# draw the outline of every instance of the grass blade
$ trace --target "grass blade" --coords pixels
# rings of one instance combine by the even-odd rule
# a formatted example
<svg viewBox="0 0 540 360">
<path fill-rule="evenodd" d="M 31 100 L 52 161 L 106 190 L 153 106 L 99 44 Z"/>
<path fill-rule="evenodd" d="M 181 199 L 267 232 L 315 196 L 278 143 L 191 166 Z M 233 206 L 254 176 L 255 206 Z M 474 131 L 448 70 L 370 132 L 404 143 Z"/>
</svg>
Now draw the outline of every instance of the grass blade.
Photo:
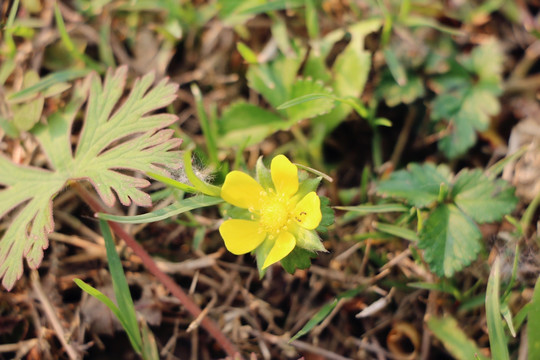
<svg viewBox="0 0 540 360">
<path fill-rule="evenodd" d="M 202 195 L 198 195 L 176 203 L 161 209 L 148 213 L 132 216 L 121 216 L 103 213 L 98 213 L 97 216 L 101 219 L 121 223 L 134 224 L 155 222 L 161 220 L 195 209 L 220 204 L 224 199 Z"/>
<path fill-rule="evenodd" d="M 540 276 L 537 281 L 535 286 L 532 300 L 530 303 L 528 311 L 528 323 L 527 327 L 528 347 L 528 359 L 531 360 L 540 359 Z"/>
<path fill-rule="evenodd" d="M 500 284 L 500 260 L 498 257 L 494 262 L 488 282 L 486 294 L 486 312 L 488 331 L 492 356 L 493 360 L 508 360 L 509 356 L 508 349 L 501 316 L 500 300 L 499 296 Z"/>
<path fill-rule="evenodd" d="M 347 206 L 336 206 L 335 209 L 361 213 L 362 214 L 382 213 L 391 212 L 408 212 L 409 208 L 401 204 L 391 204 L 369 205 Z"/>
<path fill-rule="evenodd" d="M 385 233 L 414 242 L 418 242 L 419 239 L 415 231 L 398 226 L 384 223 L 374 222 L 374 227 L 381 232 Z"/>
<path fill-rule="evenodd" d="M 467 336 L 460 328 L 456 320 L 452 317 L 448 316 L 442 318 L 432 317 L 426 322 L 429 328 L 439 340 L 441 340 L 445 347 L 453 357 L 459 360 L 469 360 L 474 359 L 483 360 L 487 360 L 487 357 L 483 356 L 476 344 L 470 339 Z"/>
<path fill-rule="evenodd" d="M 113 286 L 119 310 L 125 322 L 124 327 L 135 350 L 140 354 L 142 350 L 142 341 L 139 329 L 133 302 L 127 281 L 125 277 L 121 262 L 116 250 L 110 228 L 106 221 L 100 219 L 99 223 L 100 229 L 104 238 L 108 262 L 113 284 Z"/>
</svg>

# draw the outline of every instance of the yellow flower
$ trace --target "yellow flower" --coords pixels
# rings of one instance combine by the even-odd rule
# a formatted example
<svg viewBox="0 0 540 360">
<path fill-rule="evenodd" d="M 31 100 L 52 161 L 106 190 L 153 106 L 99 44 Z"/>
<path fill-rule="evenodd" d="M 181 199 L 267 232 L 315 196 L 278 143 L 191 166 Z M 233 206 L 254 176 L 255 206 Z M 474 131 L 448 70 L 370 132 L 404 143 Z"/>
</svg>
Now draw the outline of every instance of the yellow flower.
<svg viewBox="0 0 540 360">
<path fill-rule="evenodd" d="M 252 220 L 234 219 L 227 220 L 220 226 L 219 231 L 224 240 L 227 249 L 233 254 L 240 255 L 253 251 L 267 239 L 274 242 L 265 260 L 262 269 L 285 258 L 303 238 L 302 234 L 306 230 L 313 230 L 318 226 L 321 220 L 320 199 L 314 191 L 308 193 L 301 198 L 297 193 L 299 188 L 298 169 L 283 155 L 277 155 L 271 162 L 271 177 L 274 187 L 266 189 L 250 176 L 239 171 L 232 171 L 226 176 L 224 184 L 221 190 L 221 197 L 227 202 L 235 206 L 249 210 Z"/>
</svg>

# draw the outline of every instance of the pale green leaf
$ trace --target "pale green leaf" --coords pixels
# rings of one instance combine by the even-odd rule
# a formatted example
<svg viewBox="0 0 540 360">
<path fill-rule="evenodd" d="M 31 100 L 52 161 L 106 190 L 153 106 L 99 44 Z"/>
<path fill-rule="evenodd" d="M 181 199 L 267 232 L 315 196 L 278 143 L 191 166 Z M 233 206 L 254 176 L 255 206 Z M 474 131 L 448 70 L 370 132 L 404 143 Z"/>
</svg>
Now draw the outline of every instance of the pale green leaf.
<svg viewBox="0 0 540 360">
<path fill-rule="evenodd" d="M 487 360 L 475 343 L 467 336 L 459 326 L 457 322 L 453 317 L 448 316 L 442 318 L 430 317 L 427 322 L 428 327 L 439 340 L 443 343 L 445 347 L 455 359 L 462 360 L 469 360 L 474 359 L 483 360 Z"/>
<path fill-rule="evenodd" d="M 35 135 L 49 159 L 50 170 L 12 164 L 7 158 L 0 157 L 0 184 L 6 186 L 0 190 L 0 216 L 4 216 L 8 211 L 17 208 L 11 223 L 0 241 L 0 274 L 3 278 L 3 286 L 10 289 L 22 274 L 24 257 L 31 268 L 37 268 L 43 256 L 43 251 L 48 245 L 47 234 L 53 230 L 52 200 L 69 180 L 89 180 L 107 205 L 113 205 L 115 201 L 115 192 L 122 204 L 129 205 L 132 201 L 140 205 L 151 205 L 150 196 L 139 189 L 148 185 L 149 181 L 118 172 L 122 170 L 133 170 L 141 172 L 154 172 L 167 175 L 163 168 L 156 165 L 169 166 L 178 162 L 179 154 L 173 151 L 181 141 L 171 138 L 173 130 L 160 130 L 175 121 L 175 116 L 166 114 L 148 115 L 152 111 L 167 105 L 174 99 L 177 87 L 164 80 L 152 87 L 154 76 L 150 74 L 135 82 L 129 95 L 119 107 L 119 102 L 124 90 L 127 73 L 126 66 L 113 71 L 109 71 L 103 85 L 96 75 L 91 75 L 74 89 L 72 99 L 65 108 L 49 117 L 50 126 L 36 125 Z M 79 139 L 75 157 L 71 152 L 71 126 L 81 106 L 86 100 L 89 87 L 89 92 L 84 123 Z M 58 78 L 45 77 L 32 91 L 40 91 L 58 82 Z M 62 81 L 74 75 L 80 76 L 81 72 L 64 74 Z"/>
<path fill-rule="evenodd" d="M 419 238 L 418 247 L 425 250 L 424 257 L 433 272 L 439 276 L 451 277 L 455 272 L 459 271 L 476 259 L 477 255 L 481 248 L 481 244 L 480 240 L 482 236 L 480 231 L 473 221 L 454 205 L 450 204 L 441 204 L 433 211 L 425 222 L 423 227 L 419 234 Z"/>
<path fill-rule="evenodd" d="M 518 200 L 514 195 L 514 191 L 507 183 L 502 180 L 498 181 L 492 181 L 484 174 L 479 170 L 462 170 L 456 177 L 452 191 L 452 195 L 457 206 L 478 223 L 490 222 L 499 220 L 505 215 L 511 212 L 517 204 Z"/>
<path fill-rule="evenodd" d="M 437 167 L 433 164 L 427 163 L 423 165 L 413 163 L 408 166 L 408 170 L 402 170 L 392 173 L 389 179 L 379 183 L 377 190 L 380 194 L 393 197 L 404 198 L 407 202 L 416 207 L 425 207 L 437 201 L 441 184 L 449 185 L 449 174 L 446 168 L 441 166 Z"/>
</svg>

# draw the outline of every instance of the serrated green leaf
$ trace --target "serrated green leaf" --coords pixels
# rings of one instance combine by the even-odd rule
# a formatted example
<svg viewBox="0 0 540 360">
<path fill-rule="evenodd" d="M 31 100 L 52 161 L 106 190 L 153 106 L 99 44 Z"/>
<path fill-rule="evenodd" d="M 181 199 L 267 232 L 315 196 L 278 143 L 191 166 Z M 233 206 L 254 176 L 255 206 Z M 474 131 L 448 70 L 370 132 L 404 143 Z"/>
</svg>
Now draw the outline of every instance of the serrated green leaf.
<svg viewBox="0 0 540 360">
<path fill-rule="evenodd" d="M 408 170 L 402 170 L 392 173 L 389 179 L 380 182 L 377 187 L 377 192 L 380 194 L 393 197 L 404 198 L 407 202 L 416 207 L 426 207 L 437 201 L 441 184 L 449 185 L 449 175 L 447 170 L 443 166 L 436 167 L 435 165 L 428 163 L 421 165 L 413 163 L 408 166 Z"/>
<path fill-rule="evenodd" d="M 114 71 L 109 71 L 103 86 L 95 75 L 91 75 L 74 89 L 72 101 L 61 111 L 51 116 L 48 126 L 36 126 L 35 134 L 49 160 L 51 170 L 16 165 L 0 155 L 0 183 L 6 186 L 0 190 L 0 216 L 4 216 L 9 210 L 20 207 L 0 241 L 0 273 L 5 288 L 10 289 L 22 274 L 24 257 L 31 268 L 37 268 L 43 256 L 43 250 L 48 246 L 47 235 L 53 229 L 52 200 L 69 180 L 87 180 L 91 182 L 104 202 L 111 207 L 115 201 L 114 191 L 125 206 L 132 202 L 145 206 L 151 205 L 150 196 L 139 189 L 150 183 L 146 180 L 119 173 L 119 169 L 133 170 L 143 172 L 154 172 L 167 175 L 165 170 L 155 165 L 170 166 L 178 162 L 179 154 L 172 150 L 179 146 L 180 140 L 171 138 L 173 130 L 161 130 L 177 119 L 174 115 L 165 114 L 147 115 L 152 111 L 167 105 L 175 98 L 177 86 L 163 80 L 151 88 L 154 81 L 154 75 L 150 74 L 135 82 L 130 93 L 120 107 L 117 103 L 123 95 L 128 67 L 121 67 Z M 88 86 L 90 90 L 86 108 L 86 116 L 74 157 L 71 152 L 71 127 L 80 107 L 86 100 Z"/>
<path fill-rule="evenodd" d="M 505 215 L 512 212 L 517 204 L 518 200 L 514 195 L 514 191 L 504 180 L 496 181 L 492 181 L 483 173 L 477 169 L 475 170 L 463 170 L 457 175 L 452 190 L 452 196 L 457 206 L 478 223 L 490 222 L 499 220 Z"/>
<path fill-rule="evenodd" d="M 419 234 L 419 238 L 418 247 L 425 250 L 424 257 L 433 272 L 439 276 L 451 277 L 455 273 L 476 259 L 477 255 L 481 248 L 480 240 L 482 236 L 481 232 L 471 219 L 466 216 L 463 212 L 454 205 L 450 204 L 441 204 L 433 211 L 425 222 L 423 227 Z"/>
<path fill-rule="evenodd" d="M 540 290 L 540 276 L 536 282 L 533 294 L 533 298 L 529 304 L 528 315 L 527 335 L 528 343 L 528 359 L 532 360 L 540 358 Z"/>
<path fill-rule="evenodd" d="M 462 66 L 454 62 L 449 72 L 434 81 L 441 89 L 440 93 L 435 99 L 432 105 L 431 119 L 435 121 L 444 120 L 450 123 L 450 134 L 439 141 L 439 149 L 445 153 L 449 158 L 454 158 L 465 153 L 476 142 L 476 131 L 483 131 L 488 128 L 491 116 L 498 114 L 500 110 L 500 103 L 497 97 L 501 92 L 501 78 L 502 66 L 500 49 L 494 41 L 489 41 L 474 49 L 469 56 L 462 57 L 459 61 Z M 475 75 L 477 79 L 472 78 L 471 73 Z"/>
<path fill-rule="evenodd" d="M 327 231 L 327 227 L 331 226 L 334 222 L 335 218 L 335 215 L 333 210 L 330 206 L 330 199 L 324 196 L 320 196 L 321 206 L 321 210 L 322 216 L 321 221 L 319 225 L 316 230 L 316 231 L 323 232 Z"/>
<path fill-rule="evenodd" d="M 453 357 L 459 360 L 469 360 L 474 359 L 483 360 L 487 360 L 475 343 L 463 332 L 454 318 L 449 316 L 441 318 L 431 317 L 426 321 L 429 328 L 433 333 L 444 345 Z"/>
<path fill-rule="evenodd" d="M 497 257 L 494 262 L 488 281 L 486 293 L 486 317 L 492 357 L 495 360 L 509 360 L 508 346 L 505 335 L 501 317 L 499 292 L 500 286 L 500 259 Z"/>
<path fill-rule="evenodd" d="M 281 260 L 281 264 L 288 273 L 293 274 L 298 269 L 304 270 L 309 268 L 311 264 L 311 259 L 317 257 L 317 254 L 315 252 L 304 249 L 300 247 L 295 247 L 286 257 Z"/>
<path fill-rule="evenodd" d="M 388 106 L 393 107 L 403 103 L 408 104 L 425 95 L 425 89 L 421 78 L 412 72 L 407 72 L 407 82 L 405 85 L 401 86 L 394 80 L 389 71 L 383 73 L 382 78 L 376 90 L 377 95 L 383 98 Z"/>
<path fill-rule="evenodd" d="M 123 216 L 101 213 L 97 215 L 101 219 L 122 223 L 135 224 L 155 222 L 161 220 L 166 219 L 179 214 L 196 209 L 209 206 L 216 205 L 223 202 L 221 198 L 203 195 L 197 195 L 174 203 L 164 208 L 140 215 L 130 216 Z"/>
<path fill-rule="evenodd" d="M 292 106 L 289 106 L 285 111 L 291 125 L 303 119 L 307 119 L 327 113 L 334 107 L 334 100 L 328 97 L 319 97 L 317 98 L 313 98 L 308 102 L 298 102 Z M 331 95 L 331 90 L 324 87 L 323 83 L 319 81 L 314 81 L 310 79 L 298 79 L 291 87 L 289 95 L 289 99 L 297 99 L 306 96 L 311 96 L 314 94 L 324 94 Z"/>
</svg>

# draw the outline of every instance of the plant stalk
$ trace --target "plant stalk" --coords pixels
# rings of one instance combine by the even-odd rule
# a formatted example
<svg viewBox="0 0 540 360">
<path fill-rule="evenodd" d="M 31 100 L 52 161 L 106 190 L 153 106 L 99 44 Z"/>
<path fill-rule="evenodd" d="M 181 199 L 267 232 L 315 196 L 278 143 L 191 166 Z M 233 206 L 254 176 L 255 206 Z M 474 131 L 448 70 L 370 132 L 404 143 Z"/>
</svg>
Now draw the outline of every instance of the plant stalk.
<svg viewBox="0 0 540 360">
<path fill-rule="evenodd" d="M 110 227 L 118 236 L 124 240 L 127 244 L 141 260 L 147 269 L 175 296 L 194 318 L 198 317 L 202 311 L 199 307 L 172 278 L 160 270 L 152 258 L 140 244 L 130 235 L 124 230 L 120 224 L 110 221 L 108 221 Z M 243 359 L 238 350 L 230 341 L 226 336 L 210 318 L 204 317 L 201 322 L 202 327 L 213 337 L 227 354 L 229 356 L 234 359 Z M 73 187 L 77 193 L 90 207 L 96 213 L 105 211 L 99 203 L 78 183 L 73 183 Z"/>
</svg>

